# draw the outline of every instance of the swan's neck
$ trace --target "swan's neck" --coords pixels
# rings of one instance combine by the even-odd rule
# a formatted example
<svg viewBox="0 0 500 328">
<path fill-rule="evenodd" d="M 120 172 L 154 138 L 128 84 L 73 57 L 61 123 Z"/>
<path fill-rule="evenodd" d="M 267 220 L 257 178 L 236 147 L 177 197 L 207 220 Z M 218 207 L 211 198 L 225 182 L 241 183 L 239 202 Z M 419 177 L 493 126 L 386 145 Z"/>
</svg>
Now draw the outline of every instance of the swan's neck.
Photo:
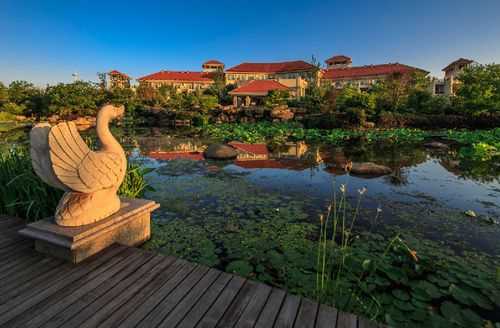
<svg viewBox="0 0 500 328">
<path fill-rule="evenodd" d="M 103 151 L 115 152 L 116 153 L 121 153 L 123 150 L 121 146 L 111 133 L 109 129 L 109 124 L 111 120 L 109 114 L 108 116 L 106 112 L 100 111 L 97 117 L 96 128 L 97 135 L 101 143 Z"/>
</svg>

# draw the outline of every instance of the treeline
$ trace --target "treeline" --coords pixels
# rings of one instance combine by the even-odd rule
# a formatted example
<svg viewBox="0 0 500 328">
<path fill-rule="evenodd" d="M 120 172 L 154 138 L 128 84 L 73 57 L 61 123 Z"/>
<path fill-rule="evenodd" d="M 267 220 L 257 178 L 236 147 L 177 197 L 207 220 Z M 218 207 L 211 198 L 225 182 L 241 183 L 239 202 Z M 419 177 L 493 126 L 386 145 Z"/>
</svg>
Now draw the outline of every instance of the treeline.
<svg viewBox="0 0 500 328">
<path fill-rule="evenodd" d="M 432 95 L 432 81 L 427 77 L 418 73 L 408 76 L 395 74 L 382 81 L 375 83 L 366 91 L 362 91 L 355 87 L 349 85 L 339 90 L 327 87 L 312 87 L 307 90 L 306 96 L 301 99 L 290 102 L 292 106 L 305 107 L 312 111 L 325 112 L 337 112 L 344 113 L 347 117 L 351 117 L 353 121 L 376 120 L 382 116 L 394 115 L 399 116 L 420 114 L 435 115 L 463 115 L 470 116 L 495 113 L 500 114 L 500 65 L 496 64 L 473 66 L 465 69 L 459 78 L 458 90 L 454 96 Z"/>
<path fill-rule="evenodd" d="M 227 93 L 234 87 L 216 84 L 203 91 L 188 93 L 177 93 L 175 89 L 165 86 L 156 89 L 142 84 L 135 90 L 128 88 L 105 89 L 98 83 L 79 81 L 71 83 L 63 83 L 43 88 L 39 88 L 26 81 L 14 81 L 7 86 L 0 82 L 0 120 L 12 120 L 19 116 L 33 117 L 38 119 L 56 115 L 63 117 L 70 115 L 84 116 L 89 115 L 95 115 L 98 108 L 104 103 L 125 104 L 129 115 L 150 108 L 160 108 L 175 111 L 189 111 L 194 109 L 204 111 L 216 107 L 219 103 L 226 104 L 232 102 Z"/>
<path fill-rule="evenodd" d="M 465 115 L 470 116 L 495 113 L 500 114 L 500 64 L 474 66 L 466 69 L 459 77 L 460 83 L 455 96 L 434 96 L 431 91 L 431 80 L 420 74 L 408 75 L 393 75 L 385 80 L 372 85 L 368 91 L 362 91 L 352 86 L 346 86 L 340 90 L 325 86 L 317 86 L 314 82 L 307 88 L 305 96 L 299 99 L 289 99 L 287 92 L 273 92 L 260 103 L 268 107 L 286 104 L 291 107 L 305 108 L 308 113 L 317 113 L 334 112 L 344 114 L 354 122 L 375 121 L 382 116 L 400 115 Z M 178 93 L 172 87 L 164 86 L 157 89 L 142 84 L 136 89 L 118 89 L 110 90 L 97 83 L 78 81 L 39 88 L 26 81 L 15 81 L 6 86 L 0 83 L 0 120 L 12 119 L 19 115 L 40 118 L 56 115 L 62 116 L 71 115 L 95 115 L 97 109 L 103 104 L 108 102 L 126 105 L 128 114 L 139 113 L 154 108 L 178 112 L 188 112 L 194 110 L 202 113 L 218 106 L 231 104 L 232 100 L 228 93 L 236 86 L 225 85 L 223 79 L 217 79 L 210 88 L 192 93 Z"/>
</svg>

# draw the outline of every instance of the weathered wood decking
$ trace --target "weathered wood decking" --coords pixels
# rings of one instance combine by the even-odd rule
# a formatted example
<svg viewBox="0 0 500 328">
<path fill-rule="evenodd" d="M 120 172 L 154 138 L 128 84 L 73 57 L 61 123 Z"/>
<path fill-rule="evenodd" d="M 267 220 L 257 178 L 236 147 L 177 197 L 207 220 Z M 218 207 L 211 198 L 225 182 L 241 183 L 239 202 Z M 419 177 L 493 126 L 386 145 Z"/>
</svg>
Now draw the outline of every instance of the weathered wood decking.
<svg viewBox="0 0 500 328">
<path fill-rule="evenodd" d="M 0 217 L 0 327 L 182 327 L 309 327 L 350 328 L 379 327 L 365 319 L 289 294 L 282 290 L 203 266 L 172 257 L 154 254 L 140 249 L 114 245 L 98 255 L 76 266 L 38 254 L 32 249 L 32 242 L 16 234 L 23 224 L 17 219 Z"/>
</svg>

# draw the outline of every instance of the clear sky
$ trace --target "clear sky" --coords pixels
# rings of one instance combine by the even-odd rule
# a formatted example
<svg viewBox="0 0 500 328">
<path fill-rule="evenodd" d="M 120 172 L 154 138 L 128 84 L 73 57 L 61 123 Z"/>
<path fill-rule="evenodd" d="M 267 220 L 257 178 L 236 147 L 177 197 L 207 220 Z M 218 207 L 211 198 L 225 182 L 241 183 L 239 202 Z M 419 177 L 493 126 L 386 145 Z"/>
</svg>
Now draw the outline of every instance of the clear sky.
<svg viewBox="0 0 500 328">
<path fill-rule="evenodd" d="M 313 54 L 322 61 L 334 54 L 343 54 L 351 56 L 355 65 L 359 65 L 399 62 L 428 70 L 440 77 L 442 68 L 459 57 L 471 58 L 482 63 L 500 62 L 500 0 L 358 0 L 348 1 L 290 0 L 172 1 L 144 1 L 18 0 L 0 0 L 0 81 L 6 83 L 18 79 L 30 80 L 39 85 L 71 81 L 71 74 L 77 71 L 83 80 L 96 80 L 96 72 L 118 69 L 136 78 L 162 69 L 179 70 L 199 70 L 202 62 L 208 59 L 219 59 L 229 67 L 245 61 L 309 60 Z"/>
</svg>

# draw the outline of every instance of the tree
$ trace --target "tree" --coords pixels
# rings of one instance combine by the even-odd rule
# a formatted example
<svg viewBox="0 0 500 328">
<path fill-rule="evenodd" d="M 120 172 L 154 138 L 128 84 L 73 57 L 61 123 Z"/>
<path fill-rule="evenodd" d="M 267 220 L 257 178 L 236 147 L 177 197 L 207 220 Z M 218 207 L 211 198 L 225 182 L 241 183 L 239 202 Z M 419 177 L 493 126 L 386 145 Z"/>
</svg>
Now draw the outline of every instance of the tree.
<svg viewBox="0 0 500 328">
<path fill-rule="evenodd" d="M 385 111 L 403 111 L 407 109 L 408 96 L 413 92 L 421 92 L 419 91 L 429 90 L 430 80 L 426 75 L 426 73 L 416 71 L 410 74 L 396 73 L 391 74 L 384 80 L 378 82 L 372 86 L 370 92 L 374 94 L 376 99 L 376 108 L 378 112 Z"/>
<path fill-rule="evenodd" d="M 4 84 L 0 82 L 0 109 L 2 105 L 8 101 L 8 89 Z"/>
<path fill-rule="evenodd" d="M 287 104 L 287 101 L 289 97 L 289 92 L 285 90 L 273 90 L 268 93 L 268 94 L 264 99 L 263 101 L 265 106 L 268 107 L 272 108 L 280 105 L 284 105 Z"/>
<path fill-rule="evenodd" d="M 82 81 L 74 81 L 76 82 L 66 84 L 62 83 L 48 87 L 46 92 L 49 104 L 49 110 L 48 114 L 69 115 L 67 114 L 88 115 L 95 115 L 98 107 L 99 107 L 106 101 L 106 95 L 95 83 Z"/>
<path fill-rule="evenodd" d="M 491 64 L 489 65 L 478 65 L 467 68 L 459 75 L 458 79 L 461 82 L 457 91 L 457 96 L 464 107 L 464 110 L 476 114 L 486 112 L 500 112 L 500 64 Z"/>
<path fill-rule="evenodd" d="M 371 111 L 375 108 L 375 100 L 374 95 L 365 91 L 362 91 L 355 87 L 351 85 L 346 85 L 340 92 L 336 97 L 336 108 L 341 111 L 344 111 L 348 109 L 357 108 L 363 109 Z"/>
</svg>

